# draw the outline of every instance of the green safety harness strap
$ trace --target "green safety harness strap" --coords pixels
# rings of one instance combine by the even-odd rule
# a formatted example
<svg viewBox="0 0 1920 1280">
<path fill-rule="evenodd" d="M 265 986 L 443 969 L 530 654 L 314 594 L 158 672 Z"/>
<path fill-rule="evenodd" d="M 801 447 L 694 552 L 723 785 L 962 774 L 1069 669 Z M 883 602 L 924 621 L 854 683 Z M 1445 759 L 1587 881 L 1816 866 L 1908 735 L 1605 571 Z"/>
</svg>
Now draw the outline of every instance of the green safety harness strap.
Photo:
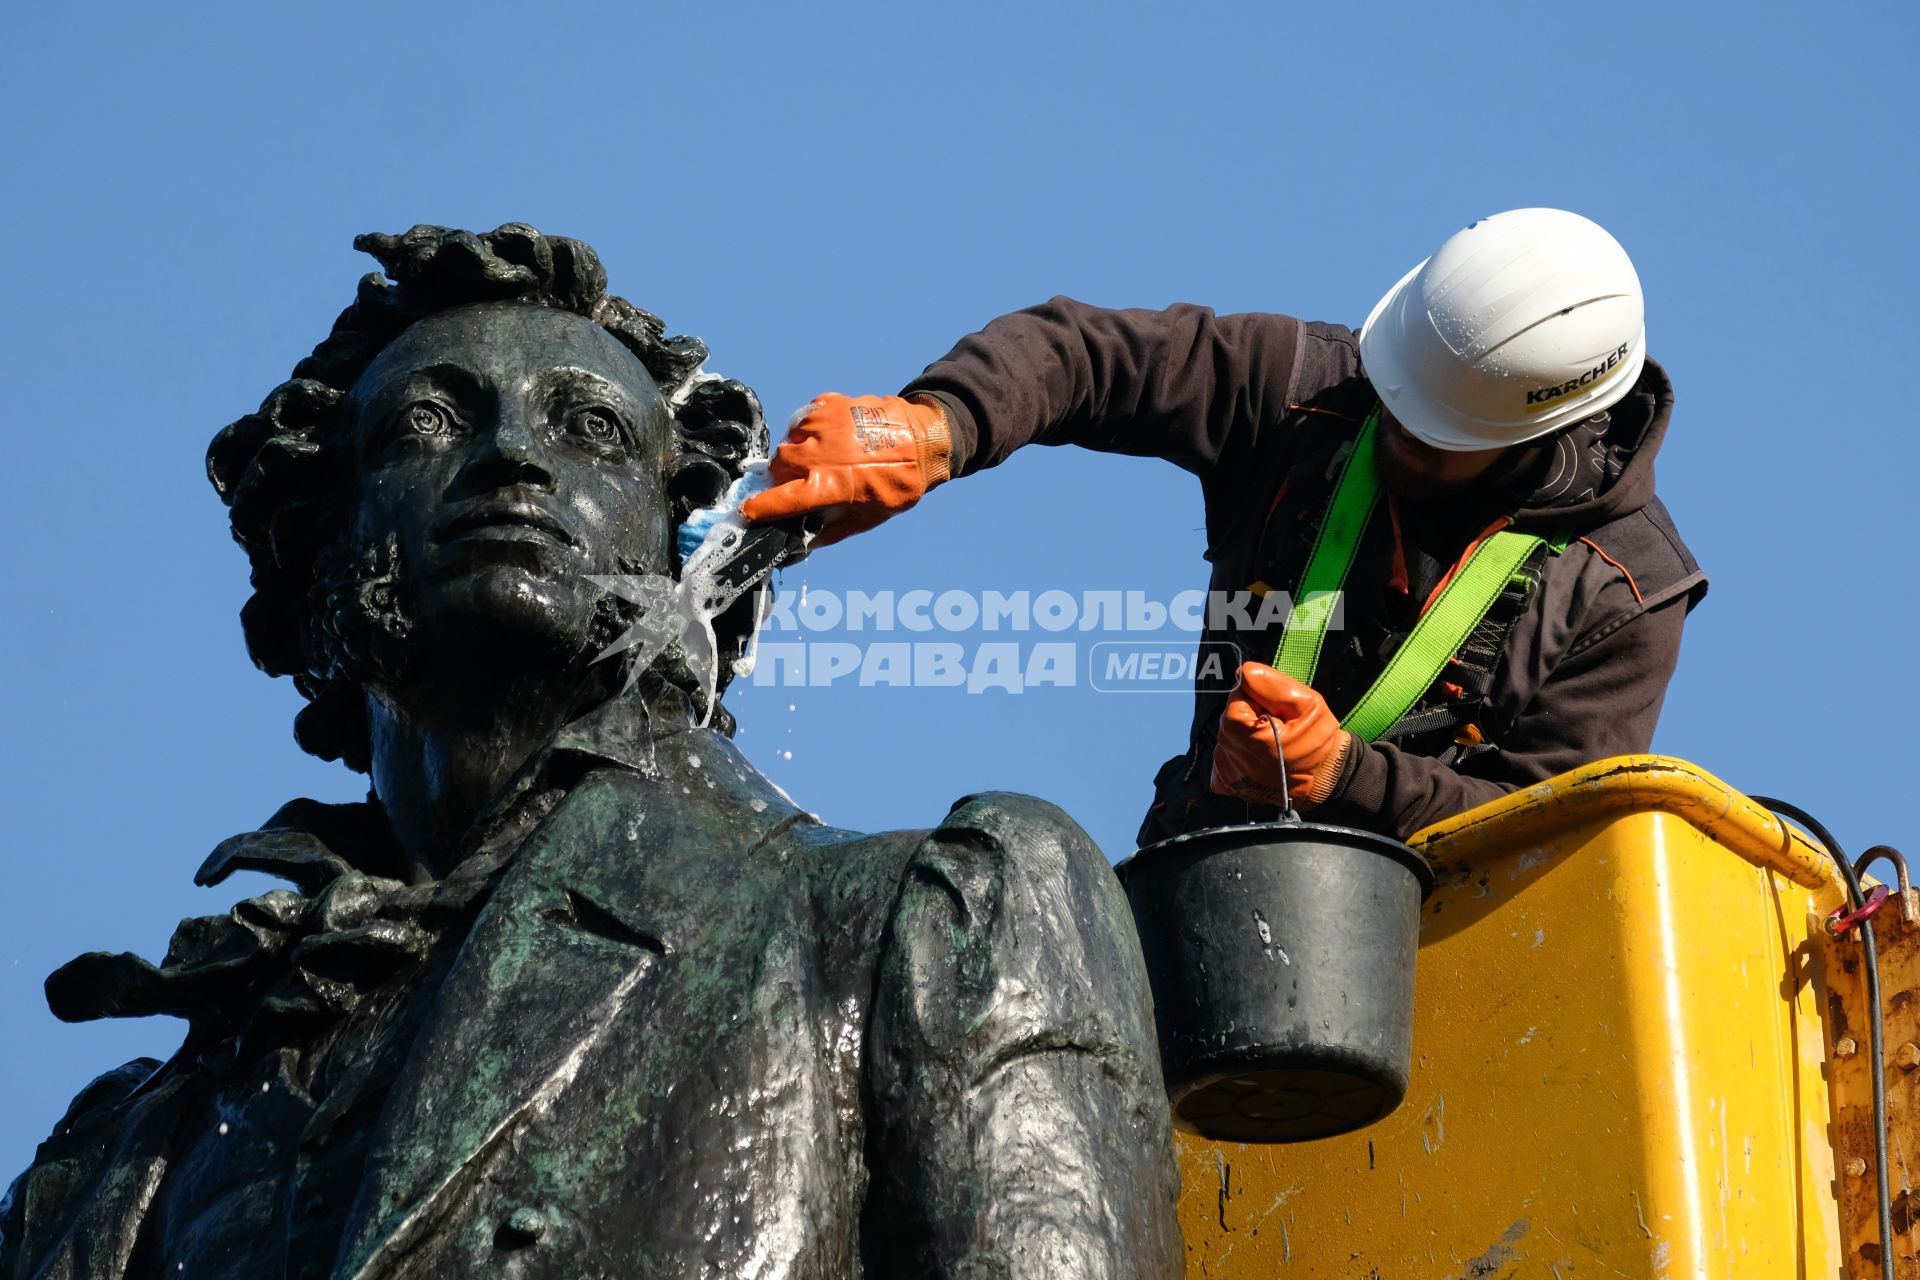
<svg viewBox="0 0 1920 1280">
<path fill-rule="evenodd" d="M 1304 570 L 1272 666 L 1309 686 L 1317 666 L 1328 626 L 1378 498 L 1379 486 L 1374 464 L 1374 438 L 1380 410 L 1377 404 L 1365 419 L 1338 478 Z"/>
<path fill-rule="evenodd" d="M 1547 540 L 1537 536 L 1501 531 L 1484 538 L 1426 610 L 1379 675 L 1341 722 L 1343 728 L 1371 743 L 1383 735 L 1425 695 L 1455 653 L 1483 619 L 1522 564 Z M 1380 410 L 1377 405 L 1365 420 L 1336 484 L 1272 666 L 1310 686 L 1332 616 L 1380 491 L 1373 446 Z"/>
</svg>

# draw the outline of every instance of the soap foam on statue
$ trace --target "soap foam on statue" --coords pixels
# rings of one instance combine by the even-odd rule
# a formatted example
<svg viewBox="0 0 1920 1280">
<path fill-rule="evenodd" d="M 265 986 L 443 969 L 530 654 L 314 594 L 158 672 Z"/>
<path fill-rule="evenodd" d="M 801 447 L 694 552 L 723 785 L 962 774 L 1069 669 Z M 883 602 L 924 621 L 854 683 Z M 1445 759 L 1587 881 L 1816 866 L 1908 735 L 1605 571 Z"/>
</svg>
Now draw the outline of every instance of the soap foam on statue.
<svg viewBox="0 0 1920 1280">
<path fill-rule="evenodd" d="M 641 616 L 598 657 L 604 658 L 635 650 L 629 661 L 629 683 L 678 640 L 702 689 L 701 725 L 709 722 L 716 695 L 719 655 L 714 619 L 732 605 L 738 594 L 720 579 L 750 528 L 740 507 L 749 497 L 772 486 L 766 457 L 746 461 L 742 473 L 714 503 L 693 512 L 677 531 L 677 546 L 682 565 L 677 579 L 628 575 L 593 576 L 591 581 L 641 607 Z M 756 588 L 754 614 L 742 654 L 731 663 L 734 675 L 750 675 L 755 666 L 760 628 L 771 611 L 771 593 Z"/>
</svg>

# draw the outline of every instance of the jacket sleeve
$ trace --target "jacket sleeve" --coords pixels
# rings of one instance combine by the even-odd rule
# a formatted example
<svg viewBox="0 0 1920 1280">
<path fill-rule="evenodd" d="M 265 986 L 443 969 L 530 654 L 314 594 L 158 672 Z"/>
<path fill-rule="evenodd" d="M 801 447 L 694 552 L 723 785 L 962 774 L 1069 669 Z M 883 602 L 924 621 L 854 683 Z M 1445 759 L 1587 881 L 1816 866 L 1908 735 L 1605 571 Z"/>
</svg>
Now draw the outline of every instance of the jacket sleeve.
<svg viewBox="0 0 1920 1280">
<path fill-rule="evenodd" d="M 1683 594 L 1642 612 L 1572 648 L 1499 741 L 1499 749 L 1469 758 L 1458 769 L 1433 758 L 1412 755 L 1390 744 L 1372 744 L 1357 752 L 1333 798 L 1314 815 L 1325 820 L 1386 831 L 1403 840 L 1426 825 L 1582 765 L 1613 756 L 1648 751 L 1668 683 L 1676 667 L 1689 600 Z"/>
<path fill-rule="evenodd" d="M 866 1049 L 871 1183 L 862 1229 L 864 1254 L 898 1276 L 1175 1280 L 1184 1265 L 1174 1207 L 1178 1183 L 1145 972 L 1132 922 L 1115 874 L 1089 838 L 1058 809 L 1028 796 L 985 794 L 964 799 L 910 859 L 885 937 Z"/>
<path fill-rule="evenodd" d="M 1045 304 L 999 318 L 964 340 L 904 389 L 903 395 L 930 394 L 944 403 L 952 419 L 955 475 L 996 465 L 1028 443 L 1073 444 L 1114 453 L 1165 458 L 1202 477 L 1245 466 L 1256 450 L 1261 429 L 1283 418 L 1301 357 L 1302 324 L 1292 317 L 1264 314 L 1216 315 L 1208 308 L 1183 304 L 1163 310 L 1107 310 L 1058 296 Z"/>
</svg>

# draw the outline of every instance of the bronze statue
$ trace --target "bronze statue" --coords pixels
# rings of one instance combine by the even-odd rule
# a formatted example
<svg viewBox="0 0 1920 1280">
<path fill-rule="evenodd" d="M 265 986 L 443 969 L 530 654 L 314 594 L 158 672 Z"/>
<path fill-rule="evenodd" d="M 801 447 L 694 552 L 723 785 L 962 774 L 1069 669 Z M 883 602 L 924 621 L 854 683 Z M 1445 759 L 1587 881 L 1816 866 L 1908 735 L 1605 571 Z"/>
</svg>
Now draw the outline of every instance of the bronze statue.
<svg viewBox="0 0 1920 1280">
<path fill-rule="evenodd" d="M 0 1274 L 11 1276 L 1171 1277 L 1181 1269 L 1170 1133 L 1141 961 L 1126 908 L 1104 857 L 1062 812 L 1023 795 L 970 795 L 935 830 L 865 835 L 823 827 L 757 772 L 730 742 L 730 721 L 675 648 L 638 670 L 596 659 L 631 621 L 632 605 L 591 585 L 591 575 L 673 573 L 676 527 L 766 449 L 766 427 L 748 388 L 699 371 L 705 348 L 614 296 L 588 247 L 512 224 L 483 235 L 427 227 L 357 240 L 383 264 L 294 377 L 213 441 L 208 468 L 254 571 L 243 623 L 254 660 L 307 697 L 295 731 L 303 748 L 371 774 L 370 799 L 344 807 L 300 799 L 213 851 L 198 880 L 263 869 L 293 884 L 180 926 L 160 966 L 129 955 L 84 955 L 48 979 L 49 1002 L 63 1019 L 174 1013 L 190 1023 L 176 1056 L 128 1063 L 83 1090 L 0 1209 Z M 718 619 L 730 641 L 752 622 L 744 602 Z"/>
</svg>

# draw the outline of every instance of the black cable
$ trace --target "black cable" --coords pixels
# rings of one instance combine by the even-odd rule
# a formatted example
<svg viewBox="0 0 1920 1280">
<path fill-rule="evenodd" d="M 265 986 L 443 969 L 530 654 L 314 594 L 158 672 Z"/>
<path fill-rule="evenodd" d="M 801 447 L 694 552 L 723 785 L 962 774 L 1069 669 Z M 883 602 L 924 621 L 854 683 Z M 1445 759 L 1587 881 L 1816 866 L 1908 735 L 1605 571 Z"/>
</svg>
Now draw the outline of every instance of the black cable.
<svg viewBox="0 0 1920 1280">
<path fill-rule="evenodd" d="M 1884 1280 L 1896 1280 L 1887 1143 L 1886 1091 L 1884 1069 L 1884 1034 L 1876 943 L 1871 919 L 1863 919 L 1856 925 L 1861 936 L 1869 1017 L 1873 1116 L 1882 1272 Z M 1829 831 L 1817 820 L 1798 807 L 1771 797 L 1751 796 L 1756 803 L 1798 823 L 1820 840 L 1845 880 L 1852 909 L 1857 910 L 1866 903 L 1857 871 Z"/>
</svg>

